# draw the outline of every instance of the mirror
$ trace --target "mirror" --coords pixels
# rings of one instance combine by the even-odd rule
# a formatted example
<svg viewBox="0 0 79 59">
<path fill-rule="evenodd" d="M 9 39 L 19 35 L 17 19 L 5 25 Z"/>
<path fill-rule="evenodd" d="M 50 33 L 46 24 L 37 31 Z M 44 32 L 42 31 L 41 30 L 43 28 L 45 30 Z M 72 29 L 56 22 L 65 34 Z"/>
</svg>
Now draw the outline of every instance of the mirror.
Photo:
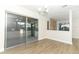
<svg viewBox="0 0 79 59">
<path fill-rule="evenodd" d="M 69 23 L 69 11 L 67 7 L 65 8 L 60 7 L 62 8 L 57 7 L 59 8 L 55 7 L 54 6 L 54 10 L 47 12 L 50 14 L 48 15 L 52 17 L 49 17 L 49 20 L 47 22 L 47 29 L 50 30 L 65 31 L 69 31 L 70 24 Z M 50 7 L 49 10 L 51 9 Z M 53 7 L 52 6 L 52 8 L 53 8 Z"/>
</svg>

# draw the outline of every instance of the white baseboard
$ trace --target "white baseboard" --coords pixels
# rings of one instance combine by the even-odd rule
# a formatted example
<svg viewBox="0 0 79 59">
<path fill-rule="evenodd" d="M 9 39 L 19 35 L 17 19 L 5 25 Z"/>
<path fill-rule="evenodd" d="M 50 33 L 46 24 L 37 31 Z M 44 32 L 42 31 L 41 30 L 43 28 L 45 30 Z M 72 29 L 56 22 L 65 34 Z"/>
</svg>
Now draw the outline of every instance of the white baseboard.
<svg viewBox="0 0 79 59">
<path fill-rule="evenodd" d="M 58 41 L 68 44 L 72 45 L 72 40 L 71 42 L 67 41 L 57 40 Z"/>
<path fill-rule="evenodd" d="M 50 39 L 50 40 L 55 40 L 55 41 L 58 41 L 64 43 L 72 45 L 72 41 L 64 41 L 64 40 L 58 40 L 58 39 Z M 49 38 L 48 38 L 49 39 Z"/>
</svg>

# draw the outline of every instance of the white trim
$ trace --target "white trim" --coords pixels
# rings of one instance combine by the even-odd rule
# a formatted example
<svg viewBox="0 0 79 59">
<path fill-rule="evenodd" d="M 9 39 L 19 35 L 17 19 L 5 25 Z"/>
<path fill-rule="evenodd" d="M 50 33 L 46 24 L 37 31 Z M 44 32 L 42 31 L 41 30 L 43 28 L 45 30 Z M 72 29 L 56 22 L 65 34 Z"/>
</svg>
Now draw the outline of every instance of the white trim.
<svg viewBox="0 0 79 59">
<path fill-rule="evenodd" d="M 69 9 L 69 15 L 70 27 L 70 31 L 71 41 L 72 39 L 72 9 Z"/>
<path fill-rule="evenodd" d="M 72 40 L 71 42 L 67 41 L 57 40 L 55 40 L 61 42 L 72 45 Z"/>
<path fill-rule="evenodd" d="M 64 43 L 72 45 L 72 41 L 70 42 L 68 41 L 59 40 L 54 38 L 54 39 L 50 39 L 50 40 L 58 41 Z M 49 38 L 48 38 L 49 39 Z"/>
</svg>

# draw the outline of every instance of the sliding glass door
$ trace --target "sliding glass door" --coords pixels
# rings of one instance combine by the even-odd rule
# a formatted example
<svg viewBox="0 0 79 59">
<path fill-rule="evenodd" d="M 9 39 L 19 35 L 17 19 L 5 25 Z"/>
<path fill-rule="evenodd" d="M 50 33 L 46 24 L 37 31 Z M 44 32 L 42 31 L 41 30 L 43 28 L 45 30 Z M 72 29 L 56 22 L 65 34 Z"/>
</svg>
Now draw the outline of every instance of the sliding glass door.
<svg viewBox="0 0 79 59">
<path fill-rule="evenodd" d="M 11 13 L 6 13 L 6 33 L 5 44 L 5 48 L 16 47 L 17 45 L 25 43 L 26 44 L 34 42 L 38 40 L 38 20 L 36 19 L 23 16 Z"/>
<path fill-rule="evenodd" d="M 14 14 L 10 13 L 7 13 L 7 25 L 6 32 L 7 38 L 6 36 L 7 41 L 6 39 L 7 43 L 6 41 L 7 45 L 6 43 L 6 48 L 15 46 L 19 44 L 27 42 L 26 41 L 26 17 Z"/>
<path fill-rule="evenodd" d="M 26 43 L 29 43 L 34 42 L 38 40 L 38 20 L 33 18 L 28 18 L 26 22 L 27 22 L 26 25 L 27 23 L 26 27 L 27 31 L 26 29 L 27 36 L 26 34 L 27 40 L 26 38 Z"/>
</svg>

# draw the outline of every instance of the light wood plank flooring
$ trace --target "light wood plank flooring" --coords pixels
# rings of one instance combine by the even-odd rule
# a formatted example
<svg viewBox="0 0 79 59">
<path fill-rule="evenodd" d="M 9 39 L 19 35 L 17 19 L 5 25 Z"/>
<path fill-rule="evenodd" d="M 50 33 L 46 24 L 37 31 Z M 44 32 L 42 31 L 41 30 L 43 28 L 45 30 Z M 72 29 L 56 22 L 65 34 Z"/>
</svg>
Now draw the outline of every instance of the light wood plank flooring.
<svg viewBox="0 0 79 59">
<path fill-rule="evenodd" d="M 73 44 L 75 45 L 71 45 L 60 42 L 48 39 L 44 39 L 36 42 L 34 42 L 30 44 L 26 44 L 28 45 L 23 44 L 14 48 L 6 50 L 5 52 L 2 52 L 2 54 L 70 54 L 75 53 L 73 54 L 77 53 L 78 54 L 79 53 L 79 49 L 78 49 L 76 44 Z M 74 42 L 74 40 L 72 41 Z M 76 40 L 75 42 L 76 43 Z M 79 42 L 78 41 L 78 43 L 79 43 Z"/>
</svg>

